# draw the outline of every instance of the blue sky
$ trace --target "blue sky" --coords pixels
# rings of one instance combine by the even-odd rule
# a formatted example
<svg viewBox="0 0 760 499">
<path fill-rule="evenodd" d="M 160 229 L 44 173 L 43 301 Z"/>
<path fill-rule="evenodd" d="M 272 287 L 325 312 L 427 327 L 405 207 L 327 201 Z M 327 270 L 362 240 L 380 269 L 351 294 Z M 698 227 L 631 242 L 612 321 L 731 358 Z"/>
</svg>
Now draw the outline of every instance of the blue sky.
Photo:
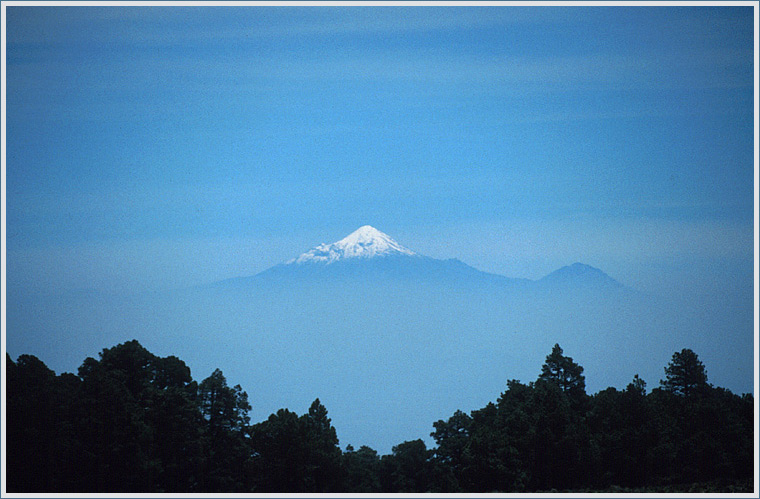
<svg viewBox="0 0 760 499">
<path fill-rule="evenodd" d="M 627 284 L 654 293 L 751 293 L 753 242 L 753 24 L 752 7 L 456 7 L 304 8 L 58 7 L 7 7 L 7 232 L 9 300 L 15 290 L 54 291 L 85 289 L 129 291 L 196 284 L 260 271 L 319 244 L 340 239 L 361 225 L 371 224 L 417 252 L 440 258 L 456 257 L 480 269 L 518 277 L 538 278 L 575 260 L 597 266 Z"/>
</svg>

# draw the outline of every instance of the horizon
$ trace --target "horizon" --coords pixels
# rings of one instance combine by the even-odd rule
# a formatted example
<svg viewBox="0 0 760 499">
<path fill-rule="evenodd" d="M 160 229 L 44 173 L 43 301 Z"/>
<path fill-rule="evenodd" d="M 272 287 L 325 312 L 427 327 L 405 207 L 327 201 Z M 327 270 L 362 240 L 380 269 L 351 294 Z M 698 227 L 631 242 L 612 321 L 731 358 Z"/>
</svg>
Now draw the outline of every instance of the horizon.
<svg viewBox="0 0 760 499">
<path fill-rule="evenodd" d="M 388 234 L 368 224 L 364 224 L 344 237 L 337 241 L 330 243 L 321 243 L 311 248 L 305 252 L 294 258 L 282 262 L 276 265 L 299 263 L 323 263 L 328 265 L 344 259 L 357 257 L 368 258 L 381 257 L 388 256 L 387 251 L 376 254 L 372 253 L 364 256 L 360 255 L 347 255 L 338 257 L 324 262 L 311 259 L 303 262 L 300 260 L 311 252 L 324 246 L 332 247 L 341 243 L 347 244 L 352 241 L 352 236 L 357 236 L 357 238 L 369 238 L 372 243 L 376 239 L 400 246 L 403 250 L 407 250 L 411 252 L 410 256 L 419 256 L 431 258 L 415 251 L 402 245 Z M 603 270 L 581 262 L 572 262 L 555 269 L 543 276 L 536 279 L 527 279 L 535 282 L 559 271 L 580 266 L 590 269 L 602 272 L 605 276 L 610 277 Z M 456 260 L 461 262 L 461 260 L 454 258 L 444 258 L 436 260 Z M 514 276 L 509 276 L 502 274 L 494 274 L 506 277 L 514 278 Z M 393 248 L 392 254 L 398 253 L 397 249 Z M 467 265 L 481 272 L 483 271 L 464 263 Z M 237 276 L 240 277 L 251 277 L 249 276 Z M 363 241 L 365 245 L 367 241 Z M 271 269 L 271 267 L 263 271 Z"/>
</svg>

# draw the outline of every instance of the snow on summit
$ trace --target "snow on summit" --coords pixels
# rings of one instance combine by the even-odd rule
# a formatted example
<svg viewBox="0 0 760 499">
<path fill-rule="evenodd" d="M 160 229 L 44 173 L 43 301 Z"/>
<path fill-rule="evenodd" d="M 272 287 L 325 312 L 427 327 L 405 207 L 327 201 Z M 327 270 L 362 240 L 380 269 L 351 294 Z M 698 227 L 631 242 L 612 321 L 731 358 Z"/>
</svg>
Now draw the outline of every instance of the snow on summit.
<svg viewBox="0 0 760 499">
<path fill-rule="evenodd" d="M 404 255 L 411 256 L 416 254 L 399 244 L 388 235 L 366 224 L 344 238 L 331 244 L 322 244 L 285 263 L 324 263 L 329 264 L 339 260 L 351 258 L 371 258 L 381 256 Z"/>
</svg>

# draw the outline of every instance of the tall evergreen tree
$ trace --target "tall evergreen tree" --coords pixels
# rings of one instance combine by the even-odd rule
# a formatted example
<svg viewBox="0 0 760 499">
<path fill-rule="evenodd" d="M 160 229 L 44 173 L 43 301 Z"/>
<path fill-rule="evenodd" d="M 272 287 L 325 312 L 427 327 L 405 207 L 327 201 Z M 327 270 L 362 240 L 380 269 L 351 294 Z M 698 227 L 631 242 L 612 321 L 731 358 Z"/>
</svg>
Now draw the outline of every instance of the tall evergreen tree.
<svg viewBox="0 0 760 499">
<path fill-rule="evenodd" d="M 406 441 L 392 448 L 392 454 L 381 457 L 381 485 L 384 492 L 429 492 L 433 476 L 433 469 L 431 461 L 431 454 L 422 440 L 418 439 L 413 441 Z"/>
<path fill-rule="evenodd" d="M 249 477 L 252 464 L 248 428 L 249 419 L 248 412 L 251 408 L 247 395 L 239 385 L 230 388 L 221 370 L 217 369 L 200 383 L 198 397 L 202 416 L 205 421 L 203 433 L 204 464 L 203 480 L 200 487 L 203 492 L 244 492 L 250 489 Z"/>
<path fill-rule="evenodd" d="M 297 414 L 286 409 L 280 409 L 266 420 L 252 426 L 251 431 L 254 472 L 254 491 L 259 492 L 282 492 L 297 493 L 308 492 L 307 475 L 308 446 L 306 428 L 304 422 Z"/>
<path fill-rule="evenodd" d="M 447 421 L 439 420 L 433 424 L 435 431 L 431 433 L 437 445 L 435 452 L 435 462 L 451 475 L 451 483 L 450 487 L 456 490 L 468 489 L 468 479 L 466 475 L 470 468 L 470 455 L 469 448 L 472 440 L 470 430 L 472 423 L 472 418 L 458 409 Z"/>
<path fill-rule="evenodd" d="M 99 361 L 92 358 L 85 359 L 79 371 L 82 384 L 77 407 L 77 432 L 82 441 L 83 453 L 80 463 L 80 470 L 87 487 L 84 491 L 137 492 L 155 490 L 157 477 L 161 473 L 160 464 L 154 454 L 153 439 L 156 433 L 147 420 L 146 408 L 152 406 L 150 383 L 152 378 L 151 365 L 154 356 L 135 341 L 130 341 L 102 351 Z"/>
<path fill-rule="evenodd" d="M 375 450 L 367 446 L 361 446 L 356 452 L 353 447 L 349 445 L 342 456 L 343 478 L 342 492 L 363 493 L 378 493 L 381 491 L 380 479 L 380 458 Z"/>
<path fill-rule="evenodd" d="M 585 378 L 583 375 L 583 367 L 574 362 L 572 358 L 563 355 L 563 351 L 559 344 L 555 344 L 551 353 L 547 356 L 542 368 L 539 379 L 550 381 L 557 384 L 561 389 L 572 397 L 577 399 L 585 395 Z"/>
<path fill-rule="evenodd" d="M 661 386 L 666 390 L 677 395 L 681 395 L 687 397 L 707 387 L 707 373 L 705 367 L 699 359 L 696 353 L 689 349 L 684 349 L 680 352 L 674 353 L 671 361 L 665 369 L 666 379 L 661 381 Z"/>
<path fill-rule="evenodd" d="M 327 411 L 318 398 L 311 405 L 307 413 L 303 416 L 308 444 L 306 487 L 311 492 L 329 492 L 340 489 L 341 470 L 340 463 L 342 453 L 340 449 L 336 430 L 331 424 L 331 420 L 327 416 Z"/>
</svg>

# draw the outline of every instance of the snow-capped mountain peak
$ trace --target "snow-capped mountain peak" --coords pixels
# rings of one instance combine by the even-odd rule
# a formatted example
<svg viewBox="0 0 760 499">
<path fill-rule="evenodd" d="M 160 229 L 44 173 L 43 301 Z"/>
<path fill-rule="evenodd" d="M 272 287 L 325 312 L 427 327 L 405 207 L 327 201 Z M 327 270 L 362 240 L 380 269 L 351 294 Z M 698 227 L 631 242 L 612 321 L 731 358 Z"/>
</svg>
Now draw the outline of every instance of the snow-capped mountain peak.
<svg viewBox="0 0 760 499">
<path fill-rule="evenodd" d="M 331 244 L 322 244 L 302 254 L 298 257 L 287 262 L 287 264 L 320 263 L 329 264 L 339 260 L 351 258 L 368 258 L 398 255 L 414 256 L 414 252 L 396 242 L 391 237 L 369 225 L 364 225 L 344 238 Z"/>
</svg>

